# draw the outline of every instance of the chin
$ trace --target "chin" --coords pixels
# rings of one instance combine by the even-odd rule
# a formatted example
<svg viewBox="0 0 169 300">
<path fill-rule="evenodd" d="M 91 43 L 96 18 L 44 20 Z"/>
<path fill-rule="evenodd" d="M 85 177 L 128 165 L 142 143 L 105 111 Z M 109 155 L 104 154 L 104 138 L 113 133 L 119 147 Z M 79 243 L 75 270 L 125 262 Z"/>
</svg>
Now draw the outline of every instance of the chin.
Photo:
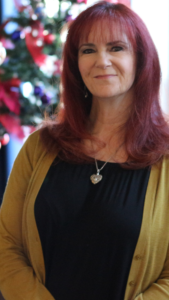
<svg viewBox="0 0 169 300">
<path fill-rule="evenodd" d="M 107 89 L 103 90 L 103 89 L 99 91 L 99 88 L 98 90 L 92 93 L 93 97 L 102 98 L 109 98 L 113 97 L 118 96 L 119 93 L 108 89 L 106 90 Z"/>
<path fill-rule="evenodd" d="M 117 96 L 117 95 L 110 93 L 98 93 L 100 94 L 96 93 L 98 94 L 92 95 L 97 98 L 102 98 L 104 99 L 109 98 L 107 99 L 112 98 L 115 96 Z"/>
</svg>

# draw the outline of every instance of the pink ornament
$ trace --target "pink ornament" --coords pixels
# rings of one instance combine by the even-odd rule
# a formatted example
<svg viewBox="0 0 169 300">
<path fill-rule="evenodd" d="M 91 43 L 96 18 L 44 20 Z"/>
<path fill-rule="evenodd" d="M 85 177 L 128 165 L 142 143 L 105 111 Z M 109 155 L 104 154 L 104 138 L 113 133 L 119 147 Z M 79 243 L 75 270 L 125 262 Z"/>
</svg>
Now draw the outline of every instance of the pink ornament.
<svg viewBox="0 0 169 300">
<path fill-rule="evenodd" d="M 20 139 L 23 139 L 25 136 L 22 126 L 21 126 L 19 117 L 15 117 L 8 114 L 3 114 L 1 115 L 0 116 L 0 122 L 4 128 L 5 128 L 7 132 L 14 135 Z"/>
<path fill-rule="evenodd" d="M 14 49 L 15 47 L 15 46 L 11 41 L 11 40 L 5 38 L 1 38 L 0 41 L 1 41 L 4 48 L 7 49 Z"/>
<path fill-rule="evenodd" d="M 83 1 L 86 5 L 87 4 L 87 0 L 77 0 L 77 3 L 82 3 Z"/>
<path fill-rule="evenodd" d="M 1 145 L 7 145 L 10 140 L 10 138 L 8 134 L 6 132 L 1 138 L 0 136 L 0 141 Z"/>
<path fill-rule="evenodd" d="M 14 0 L 15 5 L 18 11 L 21 12 L 25 10 L 26 7 L 27 9 L 28 5 L 22 5 L 22 1 L 20 0 Z"/>
<path fill-rule="evenodd" d="M 54 75 L 60 75 L 62 70 L 62 60 L 57 60 L 55 63 L 55 68 Z"/>
<path fill-rule="evenodd" d="M 131 0 L 106 0 L 107 2 L 114 3 L 120 3 L 125 5 L 129 7 L 131 6 Z"/>
</svg>

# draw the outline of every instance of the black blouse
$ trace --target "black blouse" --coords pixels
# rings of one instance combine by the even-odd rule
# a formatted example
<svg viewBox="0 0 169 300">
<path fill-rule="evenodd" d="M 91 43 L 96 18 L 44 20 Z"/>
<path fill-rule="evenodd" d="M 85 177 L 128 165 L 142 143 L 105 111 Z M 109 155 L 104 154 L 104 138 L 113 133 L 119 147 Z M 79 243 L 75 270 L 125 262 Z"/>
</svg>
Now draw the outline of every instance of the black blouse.
<svg viewBox="0 0 169 300">
<path fill-rule="evenodd" d="M 90 176 L 96 172 L 96 168 L 94 164 L 85 164 L 77 165 L 61 161 L 51 166 L 38 194 L 35 204 L 35 217 L 42 245 L 43 252 L 46 271 L 46 287 L 56 300 L 123 300 L 132 259 L 140 231 L 142 219 L 145 196 L 150 173 L 150 168 L 135 170 L 127 170 L 115 163 L 108 163 L 100 173 L 104 176 L 102 180 L 94 186 L 90 180 Z M 104 162 L 99 161 L 99 169 Z"/>
</svg>

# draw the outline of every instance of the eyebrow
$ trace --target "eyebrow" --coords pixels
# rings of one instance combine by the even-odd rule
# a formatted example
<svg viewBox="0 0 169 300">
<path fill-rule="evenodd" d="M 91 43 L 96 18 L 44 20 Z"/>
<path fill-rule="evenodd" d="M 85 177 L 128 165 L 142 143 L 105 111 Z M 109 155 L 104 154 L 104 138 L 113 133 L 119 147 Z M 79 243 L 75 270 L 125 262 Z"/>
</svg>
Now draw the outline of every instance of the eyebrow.
<svg viewBox="0 0 169 300">
<path fill-rule="evenodd" d="M 119 40 L 115 40 L 117 41 L 110 42 L 105 45 L 108 46 L 113 46 L 117 44 L 122 44 L 127 45 L 127 43 L 123 41 Z M 84 46 L 93 47 L 95 47 L 95 44 L 91 43 L 87 43 L 80 45 L 79 49 Z"/>
</svg>

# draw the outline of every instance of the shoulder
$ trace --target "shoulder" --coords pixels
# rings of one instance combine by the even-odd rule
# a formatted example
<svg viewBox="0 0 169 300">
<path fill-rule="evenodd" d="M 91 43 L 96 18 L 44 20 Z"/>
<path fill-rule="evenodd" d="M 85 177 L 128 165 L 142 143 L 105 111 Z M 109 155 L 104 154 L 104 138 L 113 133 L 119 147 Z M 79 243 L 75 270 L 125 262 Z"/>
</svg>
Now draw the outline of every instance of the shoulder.
<svg viewBox="0 0 169 300">
<path fill-rule="evenodd" d="M 162 161 L 161 166 L 162 164 L 162 169 L 164 169 L 169 172 L 169 155 L 164 155 L 162 159 Z"/>
<path fill-rule="evenodd" d="M 20 151 L 18 155 L 17 159 L 22 161 L 23 160 L 27 160 L 33 168 L 42 155 L 45 155 L 46 151 L 46 150 L 41 140 L 40 135 L 40 130 L 36 130 L 38 131 L 35 131 L 27 138 Z"/>
<path fill-rule="evenodd" d="M 167 189 L 168 184 L 169 180 L 169 155 L 164 155 L 161 159 L 161 160 L 157 162 L 157 163 L 152 166 L 152 174 L 155 182 L 157 181 L 157 184 L 161 186 L 162 183 L 162 189 L 163 191 Z"/>
<path fill-rule="evenodd" d="M 169 155 L 165 155 L 163 158 L 162 164 L 162 168 L 163 180 L 165 178 L 168 183 L 169 179 Z"/>
</svg>

